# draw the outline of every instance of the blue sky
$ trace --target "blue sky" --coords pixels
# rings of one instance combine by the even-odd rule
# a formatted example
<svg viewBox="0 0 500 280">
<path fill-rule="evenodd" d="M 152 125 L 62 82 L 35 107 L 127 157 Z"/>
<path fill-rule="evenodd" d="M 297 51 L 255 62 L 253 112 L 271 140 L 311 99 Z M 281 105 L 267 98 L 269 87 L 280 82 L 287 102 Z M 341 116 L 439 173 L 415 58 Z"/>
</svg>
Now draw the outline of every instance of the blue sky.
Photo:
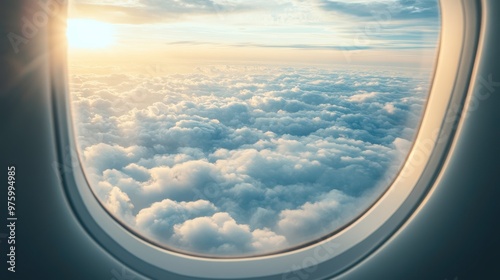
<svg viewBox="0 0 500 280">
<path fill-rule="evenodd" d="M 398 60 L 380 59 L 381 56 L 399 55 L 406 64 L 417 66 L 423 58 L 430 61 L 434 58 L 434 48 L 437 43 L 439 34 L 439 12 L 437 1 L 421 0 L 340 1 L 318 0 L 309 1 L 293 0 L 259 1 L 224 0 L 156 1 L 135 0 L 125 1 L 91 1 L 79 0 L 73 4 L 70 12 L 71 18 L 90 18 L 111 24 L 115 30 L 113 50 L 107 54 L 130 52 L 137 52 L 148 49 L 142 58 L 149 57 L 153 60 L 174 61 L 178 63 L 197 61 L 219 61 L 289 62 L 342 63 L 346 61 L 346 52 L 356 52 L 356 61 L 363 63 L 397 65 Z M 348 63 L 352 57 L 349 53 Z"/>
</svg>

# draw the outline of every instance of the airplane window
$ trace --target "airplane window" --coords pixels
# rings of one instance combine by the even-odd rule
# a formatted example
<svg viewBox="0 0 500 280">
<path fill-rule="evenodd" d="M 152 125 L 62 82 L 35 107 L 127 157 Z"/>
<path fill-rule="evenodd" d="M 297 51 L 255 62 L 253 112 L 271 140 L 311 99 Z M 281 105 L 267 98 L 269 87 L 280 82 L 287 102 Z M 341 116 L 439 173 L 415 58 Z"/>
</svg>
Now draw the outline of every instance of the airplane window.
<svg viewBox="0 0 500 280">
<path fill-rule="evenodd" d="M 349 1 L 311 0 L 242 1 L 236 0 L 198 1 L 108 1 L 74 0 L 70 6 L 67 31 L 71 102 L 79 155 L 92 191 L 105 209 L 126 228 L 138 236 L 168 250 L 196 256 L 229 258 L 259 256 L 294 250 L 331 236 L 368 210 L 389 187 L 401 168 L 413 144 L 425 107 L 433 73 L 440 31 L 440 14 L 437 0 L 412 0 Z"/>
</svg>

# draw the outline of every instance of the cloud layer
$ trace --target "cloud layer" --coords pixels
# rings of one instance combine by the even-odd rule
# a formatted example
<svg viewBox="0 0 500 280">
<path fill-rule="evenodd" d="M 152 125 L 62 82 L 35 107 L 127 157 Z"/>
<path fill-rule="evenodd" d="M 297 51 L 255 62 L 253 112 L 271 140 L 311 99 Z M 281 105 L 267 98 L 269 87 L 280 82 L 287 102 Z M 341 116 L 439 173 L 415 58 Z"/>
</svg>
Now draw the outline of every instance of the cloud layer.
<svg viewBox="0 0 500 280">
<path fill-rule="evenodd" d="M 204 255 L 235 256 L 270 253 L 319 238 L 341 226 L 363 211 L 389 183 L 397 171 L 411 144 L 427 93 L 429 75 L 385 70 L 376 71 L 349 69 L 331 71 L 314 68 L 214 66 L 199 68 L 188 74 L 148 74 L 74 75 L 72 85 L 74 112 L 83 162 L 93 189 L 107 209 L 142 235 L 175 250 Z"/>
</svg>

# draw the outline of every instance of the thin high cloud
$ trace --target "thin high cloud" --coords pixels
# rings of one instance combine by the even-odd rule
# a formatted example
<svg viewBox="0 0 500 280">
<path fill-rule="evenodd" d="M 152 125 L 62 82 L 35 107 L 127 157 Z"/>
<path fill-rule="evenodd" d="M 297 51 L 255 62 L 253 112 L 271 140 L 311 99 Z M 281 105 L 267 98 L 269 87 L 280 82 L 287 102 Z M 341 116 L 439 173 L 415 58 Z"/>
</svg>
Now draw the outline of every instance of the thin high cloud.
<svg viewBox="0 0 500 280">
<path fill-rule="evenodd" d="M 368 0 L 350 1 L 320 0 L 316 0 L 320 8 L 326 11 L 362 18 L 370 18 L 382 16 L 391 18 L 397 20 L 413 20 L 418 19 L 435 20 L 439 20 L 439 9 L 437 1 L 433 0 L 380 0 L 376 1 Z"/>
<path fill-rule="evenodd" d="M 363 50 L 372 49 L 374 46 L 361 46 L 353 45 L 349 46 L 345 45 L 325 45 L 303 44 L 284 44 L 280 45 L 266 44 L 260 44 L 249 42 L 244 42 L 236 44 L 225 44 L 217 42 L 199 41 L 175 41 L 167 43 L 167 45 L 183 45 L 194 46 L 203 45 L 211 47 L 216 46 L 227 46 L 241 48 L 253 48 L 251 47 L 260 48 L 268 48 L 277 49 L 281 48 L 290 49 L 315 50 L 336 50 L 340 51 L 353 50 Z"/>
<path fill-rule="evenodd" d="M 434 48 L 436 39 L 439 33 L 439 8 L 436 0 L 415 0 L 343 1 L 318 0 L 312 1 L 289 0 L 277 1 L 193 0 L 185 1 L 155 1 L 151 0 L 123 1 L 98 1 L 78 0 L 73 8 L 76 17 L 90 17 L 109 22 L 125 24 L 142 25 L 142 30 L 129 28 L 129 32 L 124 32 L 124 41 L 130 41 L 131 33 L 139 32 L 143 34 L 153 33 L 155 39 L 148 40 L 148 44 L 155 42 L 173 45 L 178 44 L 242 47 L 337 50 L 367 50 L 371 49 L 390 50 L 414 50 Z M 163 28 L 164 32 L 158 33 L 158 28 Z"/>
<path fill-rule="evenodd" d="M 246 1 L 218 0 L 186 0 L 182 1 L 170 0 L 146 0 L 118 1 L 112 0 L 108 1 L 76 0 L 75 7 L 80 14 L 99 18 L 116 23 L 126 23 L 139 24 L 165 22 L 172 22 L 185 20 L 191 16 L 232 14 L 258 10 L 271 6 L 268 1 L 254 1 L 250 2 Z"/>
<path fill-rule="evenodd" d="M 332 71 L 308 68 L 229 67 L 203 67 L 190 74 L 162 75 L 155 77 L 140 75 L 75 75 L 72 88 L 79 144 L 86 172 L 94 191 L 108 210 L 142 235 L 175 250 L 207 255 L 232 256 L 270 253 L 313 240 L 331 232 L 361 212 L 388 184 L 397 171 L 411 144 L 426 95 L 427 76 L 406 75 L 390 71 L 377 73 L 356 70 Z"/>
<path fill-rule="evenodd" d="M 214 0 L 186 0 L 182 1 L 170 0 L 137 0 L 125 1 L 111 0 L 105 1 L 79 0 L 75 3 L 78 7 L 95 8 L 96 12 L 99 8 L 104 12 L 113 12 L 126 14 L 132 18 L 144 18 L 144 22 L 151 22 L 146 18 L 152 18 L 158 20 L 162 19 L 157 16 L 171 16 L 178 15 L 174 18 L 182 18 L 183 15 L 197 15 L 227 13 L 239 13 L 271 9 L 275 12 L 279 12 L 279 10 L 284 10 L 289 13 L 294 10 L 299 10 L 303 8 L 311 9 L 316 7 L 322 10 L 345 15 L 367 18 L 389 13 L 389 16 L 394 19 L 403 19 L 407 20 L 416 19 L 431 19 L 435 20 L 439 18 L 439 10 L 437 0 L 385 0 L 373 1 L 369 0 L 351 1 L 318 0 L 312 1 L 312 5 L 303 0 L 262 1 Z M 163 20 L 169 21 L 168 17 Z"/>
</svg>

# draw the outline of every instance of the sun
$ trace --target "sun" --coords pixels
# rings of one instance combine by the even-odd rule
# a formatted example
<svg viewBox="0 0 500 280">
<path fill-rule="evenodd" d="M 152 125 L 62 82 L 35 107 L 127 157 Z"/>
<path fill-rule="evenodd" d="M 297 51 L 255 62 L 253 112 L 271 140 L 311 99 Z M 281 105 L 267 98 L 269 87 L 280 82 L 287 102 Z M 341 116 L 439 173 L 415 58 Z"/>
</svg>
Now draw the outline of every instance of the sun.
<svg viewBox="0 0 500 280">
<path fill-rule="evenodd" d="M 89 19 L 69 19 L 67 23 L 67 34 L 66 32 L 68 43 L 70 48 L 79 49 L 102 49 L 111 46 L 115 41 L 115 27 L 111 24 Z"/>
</svg>

